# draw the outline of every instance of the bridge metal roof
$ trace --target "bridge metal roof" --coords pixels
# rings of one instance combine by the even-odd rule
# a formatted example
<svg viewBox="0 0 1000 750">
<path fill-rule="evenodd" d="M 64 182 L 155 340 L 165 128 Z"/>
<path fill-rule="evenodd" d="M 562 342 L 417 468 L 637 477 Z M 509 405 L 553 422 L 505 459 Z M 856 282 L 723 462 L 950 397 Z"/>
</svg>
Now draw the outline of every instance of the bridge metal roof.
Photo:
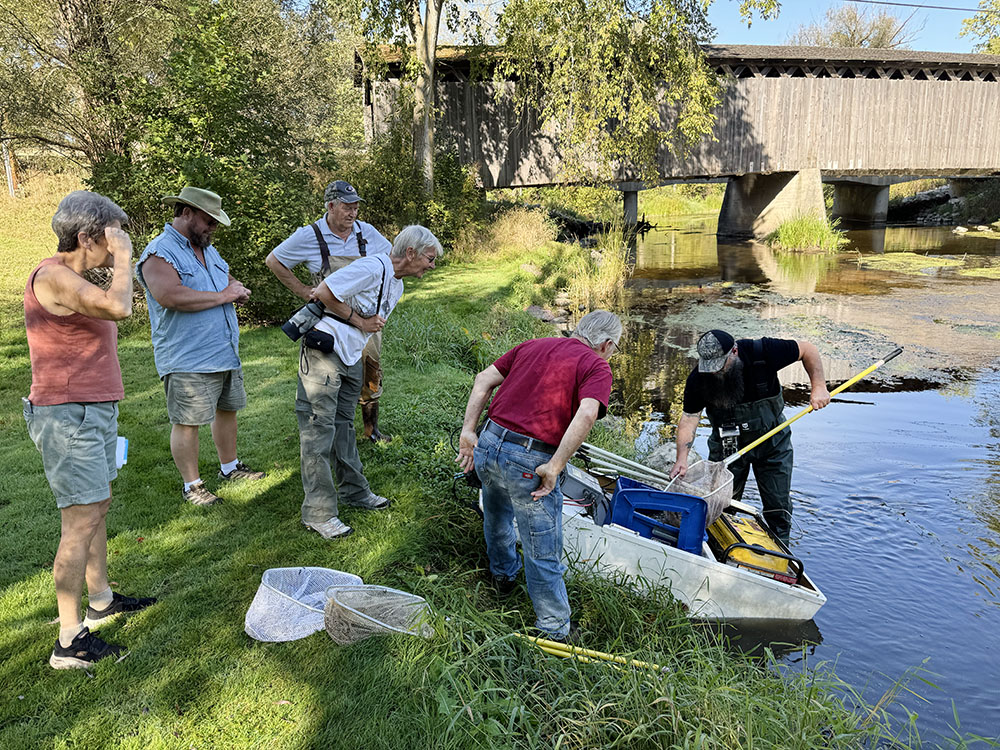
<svg viewBox="0 0 1000 750">
<path fill-rule="evenodd" d="M 711 44 L 702 46 L 711 62 L 740 61 L 759 63 L 764 62 L 803 62 L 887 63 L 896 65 L 935 66 L 966 66 L 1000 68 L 1000 55 L 972 54 L 892 49 L 819 47 L 811 46 L 745 45 Z"/>
</svg>

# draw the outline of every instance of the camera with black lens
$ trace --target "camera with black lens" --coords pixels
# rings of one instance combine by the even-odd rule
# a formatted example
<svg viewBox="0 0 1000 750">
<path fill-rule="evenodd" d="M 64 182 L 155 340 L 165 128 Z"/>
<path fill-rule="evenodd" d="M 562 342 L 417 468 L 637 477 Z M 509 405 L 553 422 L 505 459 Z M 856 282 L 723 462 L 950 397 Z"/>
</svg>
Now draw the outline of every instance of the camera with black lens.
<svg viewBox="0 0 1000 750">
<path fill-rule="evenodd" d="M 293 314 L 281 327 L 282 331 L 293 341 L 297 341 L 307 332 L 312 329 L 323 316 L 325 309 L 324 304 L 318 300 L 310 300 Z"/>
</svg>

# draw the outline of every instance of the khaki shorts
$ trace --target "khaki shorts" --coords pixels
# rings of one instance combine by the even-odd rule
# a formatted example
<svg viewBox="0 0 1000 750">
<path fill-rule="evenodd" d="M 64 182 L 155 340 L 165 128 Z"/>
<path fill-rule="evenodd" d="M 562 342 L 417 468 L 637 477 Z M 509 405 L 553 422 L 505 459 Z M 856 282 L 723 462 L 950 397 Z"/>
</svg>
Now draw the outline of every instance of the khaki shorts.
<svg viewBox="0 0 1000 750">
<path fill-rule="evenodd" d="M 246 406 L 246 395 L 243 382 L 243 373 L 241 368 L 229 371 L 213 373 L 170 373 L 163 378 L 166 395 L 167 409 L 170 423 L 191 426 L 198 426 L 208 424 L 214 421 L 217 410 L 228 411 L 238 411 Z"/>
<path fill-rule="evenodd" d="M 22 398 L 24 417 L 30 437 L 41 454 L 46 477 L 60 509 L 71 506 L 98 503 L 110 497 L 110 482 L 117 477 L 116 459 L 118 402 L 70 403 L 45 406 L 34 405 Z"/>
</svg>

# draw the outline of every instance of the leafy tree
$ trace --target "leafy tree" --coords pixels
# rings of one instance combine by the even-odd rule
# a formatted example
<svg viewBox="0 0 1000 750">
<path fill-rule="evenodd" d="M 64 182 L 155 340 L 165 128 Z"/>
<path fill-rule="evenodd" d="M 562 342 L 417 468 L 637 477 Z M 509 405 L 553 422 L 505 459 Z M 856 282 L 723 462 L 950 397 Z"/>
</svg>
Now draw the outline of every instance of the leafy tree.
<svg viewBox="0 0 1000 750">
<path fill-rule="evenodd" d="M 166 65 L 181 39 L 181 30 L 214 4 L 213 0 L 33 0 L 29 3 L 0 0 L 0 132 L 6 137 L 54 148 L 91 166 L 110 154 L 125 157 L 145 143 L 135 99 L 162 82 Z M 256 46 L 265 48 L 270 67 L 264 75 L 273 93 L 289 113 L 290 134 L 299 148 L 315 151 L 361 142 L 360 109 L 353 86 L 353 48 L 357 41 L 332 25 L 326 11 L 312 3 L 287 4 L 282 0 L 228 0 L 218 5 L 228 13 L 227 21 L 247 36 L 226 41 L 251 50 Z"/>
<path fill-rule="evenodd" d="M 652 170 L 658 145 L 682 148 L 712 129 L 718 86 L 697 44 L 710 38 L 715 33 L 707 21 L 707 0 L 507 0 L 494 14 L 496 26 L 488 24 L 469 0 L 357 0 L 363 32 L 370 45 L 389 41 L 401 49 L 414 79 L 413 140 L 415 161 L 421 170 L 425 191 L 433 190 L 433 115 L 434 73 L 441 20 L 446 18 L 449 30 L 478 45 L 500 45 L 498 76 L 517 80 L 514 95 L 517 105 L 541 109 L 542 119 L 559 128 L 563 147 L 579 156 L 577 167 L 594 160 L 583 157 L 595 148 L 605 172 L 619 162 L 634 164 L 640 173 Z M 771 18 L 779 12 L 778 0 L 740 0 L 739 11 L 748 24 L 755 15 Z M 678 116 L 676 128 L 664 134 L 663 108 L 673 108 Z M 460 24 L 464 9 L 467 23 Z M 406 54 L 411 46 L 416 56 Z"/>
<path fill-rule="evenodd" d="M 501 51 L 494 79 L 502 92 L 504 81 L 514 81 L 515 102 L 538 109 L 542 120 L 558 126 L 564 156 L 574 171 L 594 172 L 593 153 L 601 155 L 596 176 L 607 176 L 622 165 L 655 170 L 657 149 L 662 145 L 681 151 L 711 129 L 719 86 L 698 45 L 712 36 L 702 2 L 682 0 L 653 0 L 623 3 L 617 0 L 510 0 L 500 18 L 497 33 Z M 668 130 L 666 113 L 677 116 L 673 128 Z"/>
<path fill-rule="evenodd" d="M 101 153 L 125 154 L 130 147 L 135 119 L 128 103 L 128 90 L 159 67 L 178 10 L 174 0 L 35 0 L 29 3 L 0 0 L 0 86 L 4 136 L 53 148 L 91 164 Z"/>
<path fill-rule="evenodd" d="M 980 12 L 974 16 L 963 21 L 960 36 L 970 36 L 982 40 L 974 46 L 974 51 L 990 54 L 1000 54 L 1000 0 L 980 0 L 979 7 Z"/>
<path fill-rule="evenodd" d="M 923 22 L 917 27 L 912 24 L 916 11 L 903 18 L 886 11 L 859 8 L 851 3 L 829 8 L 823 22 L 800 26 L 789 38 L 789 44 L 806 46 L 872 48 L 892 49 L 897 48 L 907 49 L 923 29 Z"/>
<path fill-rule="evenodd" d="M 319 86 L 331 82 L 323 69 L 326 65 L 345 72 L 348 82 L 353 71 L 353 50 L 345 60 L 325 36 L 269 0 L 215 0 L 197 3 L 177 29 L 158 75 L 132 89 L 130 103 L 141 138 L 127 154 L 106 151 L 93 163 L 92 188 L 113 197 L 128 211 L 141 235 L 153 236 L 170 216 L 160 199 L 189 183 L 219 192 L 234 225 L 217 233 L 217 245 L 234 273 L 254 291 L 242 314 L 253 320 L 275 320 L 287 314 L 290 301 L 263 265 L 264 256 L 293 230 L 320 212 L 322 183 L 315 178 L 317 156 L 329 160 L 332 146 L 359 143 L 357 104 L 348 106 L 346 95 L 340 113 Z M 328 126 L 318 120 L 326 116 L 333 120 Z"/>
</svg>

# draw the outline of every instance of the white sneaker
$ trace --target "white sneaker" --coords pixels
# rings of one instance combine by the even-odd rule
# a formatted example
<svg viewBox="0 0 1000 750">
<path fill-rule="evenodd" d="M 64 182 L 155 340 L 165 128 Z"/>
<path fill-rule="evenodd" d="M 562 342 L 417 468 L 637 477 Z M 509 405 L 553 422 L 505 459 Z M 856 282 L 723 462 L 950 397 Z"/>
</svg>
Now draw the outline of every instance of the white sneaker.
<svg viewBox="0 0 1000 750">
<path fill-rule="evenodd" d="M 315 531 L 321 535 L 324 539 L 332 539 L 345 536 L 352 533 L 353 529 L 341 521 L 335 516 L 326 521 L 317 523 L 303 522 L 306 527 Z"/>
<path fill-rule="evenodd" d="M 357 507 L 370 510 L 379 510 L 387 508 L 393 503 L 386 497 L 378 495 L 373 492 L 369 491 L 368 496 L 361 501 L 351 502 L 341 500 L 342 504 L 352 507 Z"/>
</svg>

